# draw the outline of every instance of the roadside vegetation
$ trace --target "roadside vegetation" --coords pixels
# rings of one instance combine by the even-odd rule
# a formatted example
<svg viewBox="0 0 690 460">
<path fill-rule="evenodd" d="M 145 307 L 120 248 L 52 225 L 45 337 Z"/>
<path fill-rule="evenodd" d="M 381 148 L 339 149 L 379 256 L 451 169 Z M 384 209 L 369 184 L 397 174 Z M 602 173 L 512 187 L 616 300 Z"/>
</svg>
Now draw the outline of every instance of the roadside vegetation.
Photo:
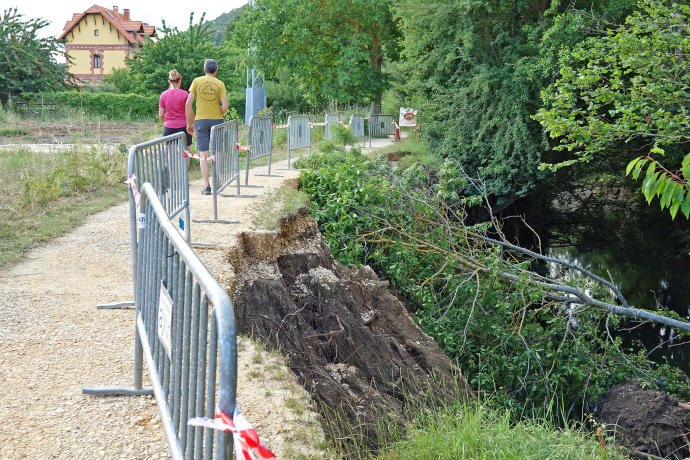
<svg viewBox="0 0 690 460">
<path fill-rule="evenodd" d="M 0 267 L 4 267 L 16 261 L 29 249 L 52 238 L 63 234 L 82 223 L 87 216 L 126 199 L 126 188 L 122 184 L 126 176 L 126 150 L 109 153 L 85 146 L 78 146 L 69 151 L 41 153 L 23 149 L 0 150 L 0 181 L 4 192 L 0 197 Z"/>
<path fill-rule="evenodd" d="M 681 370 L 649 361 L 643 349 L 627 349 L 614 334 L 622 318 L 572 296 L 571 288 L 610 302 L 616 300 L 610 287 L 594 279 L 566 286 L 564 280 L 545 278 L 532 271 L 533 257 L 502 243 L 501 222 L 491 215 L 483 184 L 468 177 L 456 162 L 435 158 L 423 149 L 408 157 L 409 166 L 390 168 L 386 156 L 364 156 L 356 149 L 346 151 L 343 145 L 328 145 L 327 151 L 299 159 L 298 166 L 304 168 L 299 183 L 311 202 L 311 211 L 335 256 L 346 265 L 369 264 L 403 296 L 420 325 L 462 369 L 472 387 L 486 394 L 490 410 L 509 415 L 510 422 L 567 427 L 573 421 L 587 422 L 596 398 L 614 385 L 632 378 L 651 386 L 668 381 L 667 391 L 683 392 L 689 380 Z M 426 419 L 437 430 L 457 430 L 453 417 Z M 564 286 L 565 292 L 558 293 L 544 287 L 544 283 Z M 458 192 L 470 188 L 476 191 L 471 195 Z M 396 146 L 404 151 L 406 143 Z"/>
<path fill-rule="evenodd" d="M 517 460 L 530 459 L 605 459 L 609 460 L 627 458 L 621 451 L 612 446 L 603 449 L 594 431 L 587 432 L 571 427 L 560 429 L 554 427 L 550 420 L 530 419 L 514 423 L 509 411 L 492 408 L 482 402 L 474 401 L 443 408 L 436 411 L 420 411 L 405 437 L 394 441 L 387 451 L 377 456 L 377 460 L 413 459 L 418 460 L 495 459 Z"/>
</svg>

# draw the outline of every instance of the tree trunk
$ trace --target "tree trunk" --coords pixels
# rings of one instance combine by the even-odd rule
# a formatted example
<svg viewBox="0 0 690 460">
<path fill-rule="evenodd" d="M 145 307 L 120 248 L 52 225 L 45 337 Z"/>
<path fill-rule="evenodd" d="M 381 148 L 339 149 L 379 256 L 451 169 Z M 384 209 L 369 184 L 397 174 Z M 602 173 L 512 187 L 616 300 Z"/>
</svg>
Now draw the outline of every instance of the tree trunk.
<svg viewBox="0 0 690 460">
<path fill-rule="evenodd" d="M 375 40 L 370 53 L 369 57 L 371 68 L 379 75 L 381 74 L 382 68 L 383 55 L 382 51 L 378 45 L 378 41 Z M 371 108 L 371 114 L 380 114 L 382 111 L 382 94 L 378 92 L 374 97 Z"/>
</svg>

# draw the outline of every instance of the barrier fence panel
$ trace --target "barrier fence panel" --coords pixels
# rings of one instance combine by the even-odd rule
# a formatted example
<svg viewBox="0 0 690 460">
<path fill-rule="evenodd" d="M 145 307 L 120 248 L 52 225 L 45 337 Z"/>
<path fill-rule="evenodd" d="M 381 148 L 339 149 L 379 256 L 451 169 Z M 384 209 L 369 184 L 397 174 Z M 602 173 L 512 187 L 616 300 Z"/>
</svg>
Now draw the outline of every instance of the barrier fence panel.
<svg viewBox="0 0 690 460">
<path fill-rule="evenodd" d="M 209 153 L 213 157 L 212 168 L 212 177 L 211 182 L 213 206 L 213 219 L 204 219 L 194 220 L 194 222 L 211 223 L 220 223 L 231 224 L 238 223 L 240 221 L 218 220 L 218 197 L 224 189 L 234 181 L 236 181 L 237 191 L 237 195 L 233 196 L 240 196 L 240 187 L 239 158 L 237 146 L 238 138 L 238 126 L 236 120 L 231 120 L 211 127 L 210 134 Z"/>
<path fill-rule="evenodd" d="M 287 170 L 291 169 L 291 150 L 302 148 L 309 148 L 309 154 L 311 154 L 311 123 L 308 115 L 292 115 L 288 117 L 287 140 Z"/>
<path fill-rule="evenodd" d="M 168 212 L 158 197 L 153 185 L 146 182 L 141 191 L 143 209 L 137 251 L 139 273 L 135 280 L 136 302 L 134 374 L 134 388 L 83 388 L 85 394 L 116 395 L 154 394 L 159 408 L 161 419 L 173 459 L 230 459 L 232 455 L 231 435 L 206 428 L 187 426 L 188 419 L 203 416 L 214 418 L 216 408 L 226 414 L 233 414 L 236 406 L 237 360 L 236 331 L 233 307 L 227 293 L 216 281 L 189 245 L 169 220 Z M 145 361 L 152 384 L 152 389 L 142 389 L 143 357 Z"/>
<path fill-rule="evenodd" d="M 372 136 L 382 136 L 395 135 L 395 127 L 393 124 L 394 119 L 393 115 L 379 114 L 372 114 L 369 119 L 368 128 L 369 139 L 371 148 L 371 140 Z"/>
<path fill-rule="evenodd" d="M 250 119 L 250 123 L 248 136 L 249 142 L 249 149 L 247 153 L 245 181 L 245 185 L 248 185 L 249 167 L 250 161 L 262 157 L 268 157 L 268 174 L 254 174 L 258 176 L 283 177 L 279 175 L 271 175 L 271 165 L 273 130 L 273 118 L 270 116 L 257 116 Z"/>
<path fill-rule="evenodd" d="M 331 130 L 332 126 L 338 124 L 339 118 L 340 117 L 336 114 L 326 114 L 325 119 L 326 124 L 325 127 L 325 136 L 327 139 L 331 139 L 333 134 Z"/>
<path fill-rule="evenodd" d="M 130 223 L 130 235 L 132 259 L 132 274 L 136 279 L 137 267 L 136 261 L 137 243 L 137 233 L 136 229 L 139 197 L 137 192 L 145 182 L 151 183 L 156 191 L 169 219 L 179 216 L 180 227 L 184 230 L 186 241 L 191 242 L 188 175 L 188 162 L 183 153 L 186 142 L 185 133 L 176 133 L 171 135 L 135 145 L 130 148 L 128 160 L 129 205 Z M 98 309 L 113 309 L 135 304 L 131 301 L 98 305 Z"/>
<path fill-rule="evenodd" d="M 352 115 L 350 122 L 350 127 L 354 136 L 358 138 L 362 138 L 363 145 L 365 145 L 366 141 L 365 133 L 364 128 L 364 120 L 362 116 L 358 115 Z"/>
</svg>

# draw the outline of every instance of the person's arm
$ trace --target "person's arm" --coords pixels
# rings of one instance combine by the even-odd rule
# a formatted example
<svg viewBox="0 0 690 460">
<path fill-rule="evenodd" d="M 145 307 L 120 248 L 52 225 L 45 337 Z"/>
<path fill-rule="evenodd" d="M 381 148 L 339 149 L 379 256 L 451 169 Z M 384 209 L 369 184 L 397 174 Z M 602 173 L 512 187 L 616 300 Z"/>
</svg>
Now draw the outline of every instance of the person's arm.
<svg viewBox="0 0 690 460">
<path fill-rule="evenodd" d="M 229 107 L 226 90 L 225 86 L 223 82 L 220 82 L 220 94 L 219 94 L 221 105 L 221 114 L 225 114 L 229 108 Z"/>
<path fill-rule="evenodd" d="M 161 121 L 165 122 L 165 106 L 164 108 L 165 102 L 165 96 L 166 92 L 162 93 L 159 99 L 159 110 L 158 117 Z"/>
<path fill-rule="evenodd" d="M 194 119 L 195 117 L 193 107 L 193 102 L 195 98 L 195 94 L 190 91 L 187 100 L 185 104 L 185 112 L 187 124 L 187 131 L 190 135 L 194 133 Z"/>
</svg>

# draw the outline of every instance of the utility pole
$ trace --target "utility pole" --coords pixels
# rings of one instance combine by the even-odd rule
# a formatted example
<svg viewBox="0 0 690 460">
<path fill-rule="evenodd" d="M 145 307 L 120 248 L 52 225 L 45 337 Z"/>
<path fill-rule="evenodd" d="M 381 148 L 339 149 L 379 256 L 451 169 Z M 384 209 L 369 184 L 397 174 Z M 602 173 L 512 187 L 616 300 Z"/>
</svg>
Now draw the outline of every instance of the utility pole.
<svg viewBox="0 0 690 460">
<path fill-rule="evenodd" d="M 267 107 L 265 84 L 265 80 L 263 76 L 259 76 L 254 68 L 247 69 L 246 86 L 245 119 L 245 124 L 249 124 L 250 118 Z M 254 0 L 249 0 L 249 14 L 252 14 L 254 4 Z M 256 52 L 256 48 L 252 45 L 248 51 L 249 58 L 251 54 Z"/>
</svg>

